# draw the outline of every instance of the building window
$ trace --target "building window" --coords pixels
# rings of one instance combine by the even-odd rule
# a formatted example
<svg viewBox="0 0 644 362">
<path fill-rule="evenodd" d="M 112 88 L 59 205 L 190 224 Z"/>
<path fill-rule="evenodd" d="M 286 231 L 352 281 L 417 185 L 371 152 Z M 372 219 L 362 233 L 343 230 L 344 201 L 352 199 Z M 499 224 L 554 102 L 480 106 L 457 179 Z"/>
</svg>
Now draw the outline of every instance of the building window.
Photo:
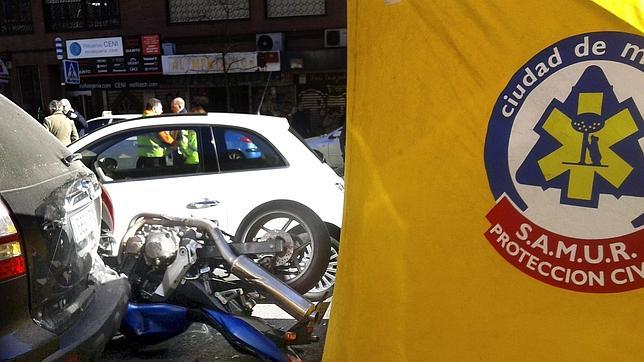
<svg viewBox="0 0 644 362">
<path fill-rule="evenodd" d="M 170 23 L 184 23 L 225 20 L 238 19 L 246 19 L 250 18 L 250 11 L 249 0 L 168 0 L 168 14 Z"/>
<path fill-rule="evenodd" d="M 44 11 L 46 30 L 50 32 L 55 31 L 80 30 L 107 28 L 120 26 L 119 0 L 44 0 Z"/>
<path fill-rule="evenodd" d="M 0 34 L 13 34 L 30 33 L 33 31 L 31 14 L 31 2 L 23 0 L 0 0 Z"/>
<path fill-rule="evenodd" d="M 325 0 L 266 0 L 267 16 L 269 18 L 304 16 L 325 15 L 326 11 L 325 6 Z"/>
</svg>

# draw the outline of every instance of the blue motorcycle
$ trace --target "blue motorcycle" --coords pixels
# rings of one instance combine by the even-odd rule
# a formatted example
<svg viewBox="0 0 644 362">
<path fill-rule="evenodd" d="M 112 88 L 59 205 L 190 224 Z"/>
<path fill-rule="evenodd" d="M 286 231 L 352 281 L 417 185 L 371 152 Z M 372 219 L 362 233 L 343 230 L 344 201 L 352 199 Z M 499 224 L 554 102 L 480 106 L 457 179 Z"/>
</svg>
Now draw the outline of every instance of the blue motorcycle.
<svg viewBox="0 0 644 362">
<path fill-rule="evenodd" d="M 292 346 L 317 342 L 318 338 L 312 334 L 315 326 L 320 323 L 329 304 L 325 302 L 315 305 L 254 262 L 250 257 L 279 249 L 282 241 L 277 238 L 246 245 L 242 243 L 229 243 L 213 221 L 194 218 L 180 218 L 156 214 L 140 214 L 133 219 L 121 243 L 117 258 L 105 262 L 119 272 L 127 275 L 132 287 L 132 296 L 120 330 L 130 340 L 144 344 L 157 344 L 185 332 L 193 322 L 203 323 L 211 326 L 221 333 L 233 347 L 241 353 L 252 355 L 264 361 L 301 361 Z M 287 330 L 274 328 L 261 319 L 252 316 L 252 310 L 258 301 L 273 302 L 296 319 L 296 323 Z"/>
</svg>

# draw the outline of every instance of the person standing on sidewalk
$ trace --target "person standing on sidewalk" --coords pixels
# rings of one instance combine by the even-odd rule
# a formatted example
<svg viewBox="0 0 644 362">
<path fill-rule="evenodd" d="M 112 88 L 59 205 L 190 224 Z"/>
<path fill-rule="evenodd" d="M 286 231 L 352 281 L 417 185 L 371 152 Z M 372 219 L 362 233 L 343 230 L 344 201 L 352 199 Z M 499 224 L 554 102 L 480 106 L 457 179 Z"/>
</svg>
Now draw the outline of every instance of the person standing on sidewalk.
<svg viewBox="0 0 644 362">
<path fill-rule="evenodd" d="M 171 109 L 172 113 L 180 114 L 184 113 L 188 113 L 187 109 L 185 107 L 185 102 L 181 97 L 177 97 L 172 100 L 171 105 Z"/>
<path fill-rule="evenodd" d="M 304 108 L 303 102 L 299 101 L 297 107 L 291 115 L 291 120 L 293 128 L 299 133 L 302 138 L 307 138 L 311 136 L 311 122 L 310 111 Z"/>
<path fill-rule="evenodd" d="M 57 100 L 52 100 L 49 104 L 49 110 L 51 114 L 50 116 L 46 117 L 43 123 L 44 127 L 66 146 L 79 138 L 79 136 L 73 121 L 66 117 L 63 113 L 63 108 L 61 102 Z"/>
<path fill-rule="evenodd" d="M 60 100 L 62 107 L 62 111 L 65 116 L 74 122 L 74 124 L 80 137 L 84 135 L 88 124 L 85 118 L 82 114 L 73 109 L 69 100 L 65 98 Z"/>
</svg>

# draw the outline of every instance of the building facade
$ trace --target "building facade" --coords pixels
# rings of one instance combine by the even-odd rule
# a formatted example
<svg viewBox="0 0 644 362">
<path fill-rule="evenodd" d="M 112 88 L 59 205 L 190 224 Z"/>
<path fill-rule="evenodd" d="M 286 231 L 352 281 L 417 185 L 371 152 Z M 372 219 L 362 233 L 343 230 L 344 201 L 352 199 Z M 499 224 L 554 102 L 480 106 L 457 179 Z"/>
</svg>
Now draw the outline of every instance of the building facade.
<svg viewBox="0 0 644 362">
<path fill-rule="evenodd" d="M 89 118 L 108 110 L 114 113 L 140 113 L 148 97 L 160 98 L 168 111 L 170 99 L 181 95 L 189 105 L 199 105 L 210 111 L 289 115 L 299 102 L 312 112 L 343 115 L 346 101 L 346 0 L 111 0 L 0 0 L 0 91 L 34 116 L 52 99 L 66 97 Z"/>
</svg>

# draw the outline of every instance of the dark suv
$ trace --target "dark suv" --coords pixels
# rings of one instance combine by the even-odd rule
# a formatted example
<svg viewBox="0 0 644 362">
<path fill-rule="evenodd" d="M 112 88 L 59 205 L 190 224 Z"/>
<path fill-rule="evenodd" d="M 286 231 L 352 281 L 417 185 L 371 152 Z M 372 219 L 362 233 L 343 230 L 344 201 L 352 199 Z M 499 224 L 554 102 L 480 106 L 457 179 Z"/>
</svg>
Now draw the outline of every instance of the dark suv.
<svg viewBox="0 0 644 362">
<path fill-rule="evenodd" d="M 2 302 L 0 317 L 0 360 L 12 359 L 27 360 L 82 360 L 95 358 L 101 352 L 105 344 L 117 330 L 126 308 L 129 295 L 129 285 L 126 280 L 117 278 L 104 268 L 96 252 L 100 236 L 101 204 L 101 190 L 94 175 L 56 139 L 31 117 L 0 94 L 0 294 Z"/>
</svg>

